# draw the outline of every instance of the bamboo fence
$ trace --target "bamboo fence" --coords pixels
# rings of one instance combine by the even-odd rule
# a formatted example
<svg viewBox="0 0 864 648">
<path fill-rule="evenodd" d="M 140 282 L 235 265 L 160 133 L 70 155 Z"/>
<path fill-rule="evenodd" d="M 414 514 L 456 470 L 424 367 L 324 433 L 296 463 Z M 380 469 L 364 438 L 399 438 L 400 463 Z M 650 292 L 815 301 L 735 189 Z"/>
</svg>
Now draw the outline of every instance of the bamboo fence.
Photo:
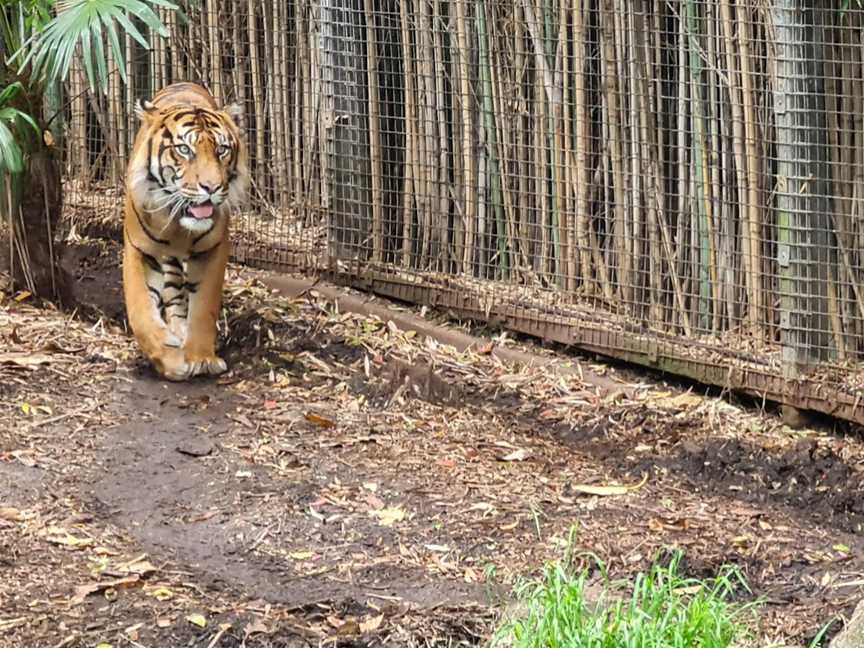
<svg viewBox="0 0 864 648">
<path fill-rule="evenodd" d="M 115 84 L 104 97 L 87 93 L 83 72 L 76 69 L 68 86 L 66 175 L 78 205 L 119 184 L 135 127 L 131 101 L 175 80 L 201 80 L 220 101 L 242 103 L 254 178 L 252 203 L 240 229 L 276 246 L 308 246 L 323 239 L 332 257 L 423 277 L 447 275 L 475 290 L 577 305 L 660 334 L 768 354 L 789 346 L 791 363 L 860 361 L 864 352 L 864 220 L 864 46 L 861 9 L 839 1 L 810 9 L 798 0 L 295 0 L 208 0 L 186 8 L 185 16 L 163 13 L 171 35 L 146 52 L 127 38 L 129 85 Z"/>
</svg>

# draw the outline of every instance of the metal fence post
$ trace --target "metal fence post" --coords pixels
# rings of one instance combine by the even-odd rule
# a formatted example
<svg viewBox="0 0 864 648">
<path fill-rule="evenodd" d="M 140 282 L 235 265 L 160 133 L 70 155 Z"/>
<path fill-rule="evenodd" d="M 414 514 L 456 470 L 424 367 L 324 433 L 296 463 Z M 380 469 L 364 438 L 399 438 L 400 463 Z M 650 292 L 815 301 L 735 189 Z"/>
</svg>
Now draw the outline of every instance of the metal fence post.
<svg viewBox="0 0 864 648">
<path fill-rule="evenodd" d="M 779 271 L 780 319 L 783 366 L 785 377 L 794 380 L 806 367 L 833 356 L 827 302 L 827 285 L 831 255 L 830 193 L 823 69 L 824 31 L 820 26 L 825 10 L 808 8 L 803 0 L 774 0 L 771 12 L 776 48 L 776 76 L 774 84 L 774 110 L 776 122 L 778 179 L 777 194 L 778 235 L 776 260 Z"/>
<path fill-rule="evenodd" d="M 370 165 L 368 135 L 368 108 L 366 99 L 365 32 L 363 5 L 357 0 L 321 0 L 322 87 L 324 103 L 322 122 L 328 144 L 327 179 L 329 200 L 326 206 L 328 217 L 328 253 L 335 258 L 345 260 L 362 260 L 369 256 L 371 231 L 370 178 Z"/>
</svg>

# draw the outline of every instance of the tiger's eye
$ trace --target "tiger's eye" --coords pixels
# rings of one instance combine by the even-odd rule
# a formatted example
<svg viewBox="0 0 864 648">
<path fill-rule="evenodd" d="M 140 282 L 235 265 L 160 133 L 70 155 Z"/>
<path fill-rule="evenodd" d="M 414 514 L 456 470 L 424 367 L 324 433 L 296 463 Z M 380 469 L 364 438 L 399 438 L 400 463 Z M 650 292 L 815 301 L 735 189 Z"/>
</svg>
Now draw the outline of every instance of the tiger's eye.
<svg viewBox="0 0 864 648">
<path fill-rule="evenodd" d="M 219 145 L 216 149 L 216 154 L 220 157 L 222 157 L 226 155 L 231 151 L 230 146 L 226 145 Z"/>
<path fill-rule="evenodd" d="M 192 151 L 188 145 L 184 144 L 178 144 L 180 145 L 175 145 L 175 149 L 180 155 L 187 156 L 191 155 Z"/>
</svg>

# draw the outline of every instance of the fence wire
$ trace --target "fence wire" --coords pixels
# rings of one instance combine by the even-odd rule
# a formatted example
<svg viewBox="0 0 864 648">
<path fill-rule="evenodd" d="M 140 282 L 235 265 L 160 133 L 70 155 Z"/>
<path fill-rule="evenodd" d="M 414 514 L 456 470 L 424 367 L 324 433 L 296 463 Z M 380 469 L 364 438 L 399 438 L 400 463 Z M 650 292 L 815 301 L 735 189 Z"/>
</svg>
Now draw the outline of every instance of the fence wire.
<svg viewBox="0 0 864 648">
<path fill-rule="evenodd" d="M 864 10 L 838 0 L 814 8 L 801 0 L 299 0 L 209 0 L 185 7 L 185 16 L 161 10 L 171 36 L 147 51 L 126 39 L 128 86 L 116 81 L 107 96 L 89 95 L 81 69 L 75 70 L 68 89 L 66 173 L 70 221 L 81 226 L 116 218 L 125 157 L 135 130 L 132 101 L 176 80 L 201 81 L 222 101 L 243 104 L 254 179 L 252 202 L 236 220 L 235 237 L 244 260 L 279 263 L 301 258 L 309 269 L 325 268 L 352 277 L 442 289 L 481 312 L 506 311 L 547 326 L 592 327 L 597 351 L 632 351 L 629 340 L 645 340 L 642 353 L 710 363 L 720 357 L 790 378 L 818 369 L 849 392 L 864 384 L 863 202 L 864 196 Z"/>
</svg>

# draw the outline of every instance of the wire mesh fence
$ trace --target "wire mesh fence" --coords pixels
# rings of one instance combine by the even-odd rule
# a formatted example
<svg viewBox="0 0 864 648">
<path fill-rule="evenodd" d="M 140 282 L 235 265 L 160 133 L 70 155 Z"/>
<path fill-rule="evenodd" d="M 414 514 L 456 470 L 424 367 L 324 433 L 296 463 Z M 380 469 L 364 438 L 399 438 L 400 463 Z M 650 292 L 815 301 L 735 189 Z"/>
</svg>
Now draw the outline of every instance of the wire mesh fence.
<svg viewBox="0 0 864 648">
<path fill-rule="evenodd" d="M 87 93 L 82 70 L 75 71 L 68 88 L 66 175 L 72 223 L 116 216 L 123 166 L 135 128 L 132 101 L 176 80 L 200 80 L 222 101 L 243 104 L 254 179 L 252 202 L 235 223 L 239 257 L 250 261 L 291 263 L 380 287 L 410 299 L 428 299 L 486 317 L 497 314 L 521 329 L 723 384 L 735 370 L 746 384 L 755 375 L 822 381 L 855 400 L 864 379 L 864 229 L 861 212 L 864 190 L 864 12 L 851 2 L 808 3 L 800 0 L 271 0 L 208 1 L 185 7 L 185 15 L 162 13 L 171 35 L 147 52 L 127 38 L 129 85 L 115 84 L 105 97 Z"/>
</svg>

